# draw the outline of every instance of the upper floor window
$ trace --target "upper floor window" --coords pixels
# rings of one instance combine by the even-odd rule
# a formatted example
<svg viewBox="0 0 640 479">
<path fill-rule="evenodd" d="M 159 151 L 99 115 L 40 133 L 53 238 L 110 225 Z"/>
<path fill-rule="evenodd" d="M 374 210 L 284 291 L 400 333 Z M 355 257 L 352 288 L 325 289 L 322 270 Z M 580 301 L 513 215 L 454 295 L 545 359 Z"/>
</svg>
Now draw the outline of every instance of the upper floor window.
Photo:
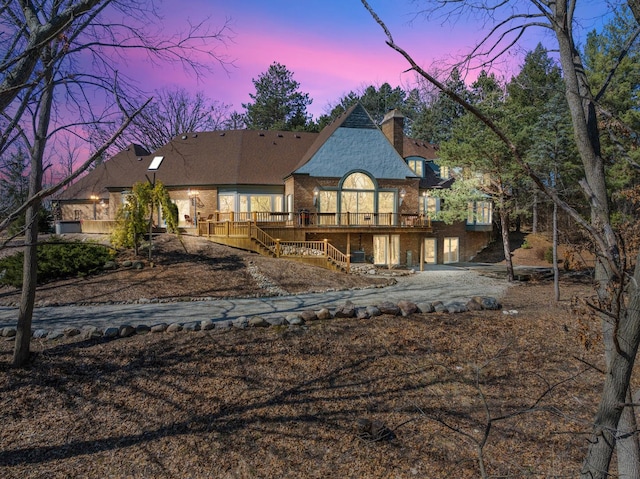
<svg viewBox="0 0 640 479">
<path fill-rule="evenodd" d="M 440 210 L 440 199 L 432 196 L 427 195 L 423 195 L 420 202 L 419 207 L 420 210 L 419 213 L 428 217 L 433 218 Z"/>
<path fill-rule="evenodd" d="M 407 163 L 409 167 L 414 173 L 420 177 L 424 177 L 424 161 L 420 159 L 409 159 L 408 158 Z"/>
<path fill-rule="evenodd" d="M 479 224 L 488 225 L 492 224 L 492 201 L 477 201 L 475 202 L 468 202 L 468 213 L 467 224 Z"/>
<path fill-rule="evenodd" d="M 353 173 L 346 177 L 343 182 L 342 187 L 343 190 L 347 189 L 362 190 L 375 190 L 375 186 L 371 178 L 367 174 L 356 172 L 358 173 Z"/>
</svg>

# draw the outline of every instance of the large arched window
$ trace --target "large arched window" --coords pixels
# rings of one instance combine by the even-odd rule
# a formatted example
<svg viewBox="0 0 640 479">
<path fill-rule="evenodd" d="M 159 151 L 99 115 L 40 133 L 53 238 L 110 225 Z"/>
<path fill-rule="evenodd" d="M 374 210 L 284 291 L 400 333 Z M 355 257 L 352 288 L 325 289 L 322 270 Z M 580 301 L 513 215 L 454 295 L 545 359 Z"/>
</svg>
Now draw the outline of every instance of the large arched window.
<svg viewBox="0 0 640 479">
<path fill-rule="evenodd" d="M 348 174 L 341 180 L 336 188 L 326 188 L 318 192 L 317 203 L 320 223 L 325 224 L 356 225 L 360 224 L 375 225 L 389 225 L 394 224 L 397 205 L 397 191 L 393 189 L 380 189 L 374 179 L 365 172 L 353 172 Z"/>
<path fill-rule="evenodd" d="M 375 212 L 375 197 L 376 187 L 372 179 L 367 175 L 361 172 L 357 172 L 349 175 L 342 181 L 340 198 L 341 202 L 341 212 L 345 213 L 362 214 Z"/>
</svg>

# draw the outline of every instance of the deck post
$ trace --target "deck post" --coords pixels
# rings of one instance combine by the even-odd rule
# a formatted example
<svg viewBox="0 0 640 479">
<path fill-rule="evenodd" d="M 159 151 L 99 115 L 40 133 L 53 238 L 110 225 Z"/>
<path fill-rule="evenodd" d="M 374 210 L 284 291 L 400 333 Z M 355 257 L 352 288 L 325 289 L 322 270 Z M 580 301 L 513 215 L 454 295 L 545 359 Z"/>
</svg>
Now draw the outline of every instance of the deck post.
<svg viewBox="0 0 640 479">
<path fill-rule="evenodd" d="M 324 256 L 327 257 L 328 257 L 328 239 L 325 238 L 323 241 L 324 247 L 323 245 L 324 251 Z"/>
<path fill-rule="evenodd" d="M 425 250 L 424 237 L 420 237 L 420 271 L 424 271 L 424 262 Z"/>
<path fill-rule="evenodd" d="M 225 236 L 228 237 L 230 236 L 230 222 L 225 222 Z"/>
<path fill-rule="evenodd" d="M 275 239 L 276 245 L 276 258 L 280 258 L 281 254 L 281 250 L 280 239 Z"/>
<path fill-rule="evenodd" d="M 350 272 L 350 268 L 351 250 L 351 242 L 350 233 L 347 233 L 347 248 L 346 255 L 347 265 L 346 269 L 348 274 Z"/>
</svg>

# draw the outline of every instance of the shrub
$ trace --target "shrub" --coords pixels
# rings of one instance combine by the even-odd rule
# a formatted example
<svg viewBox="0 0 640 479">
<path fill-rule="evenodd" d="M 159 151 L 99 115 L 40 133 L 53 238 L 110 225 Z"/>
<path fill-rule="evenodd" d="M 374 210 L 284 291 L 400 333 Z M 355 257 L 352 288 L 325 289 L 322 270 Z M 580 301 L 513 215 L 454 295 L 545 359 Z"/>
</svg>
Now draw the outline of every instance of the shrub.
<svg viewBox="0 0 640 479">
<path fill-rule="evenodd" d="M 545 251 L 544 256 L 544 258 L 548 263 L 553 264 L 553 247 L 549 246 Z"/>
<path fill-rule="evenodd" d="M 101 271 L 104 263 L 113 257 L 111 250 L 105 246 L 94 243 L 85 243 L 78 241 L 69 242 L 53 238 L 50 242 L 39 245 L 37 251 L 38 263 L 37 267 L 38 283 L 43 283 L 57 279 L 86 275 Z M 21 287 L 22 281 L 24 254 L 21 252 L 14 255 L 6 257 L 0 260 L 0 284 Z"/>
</svg>

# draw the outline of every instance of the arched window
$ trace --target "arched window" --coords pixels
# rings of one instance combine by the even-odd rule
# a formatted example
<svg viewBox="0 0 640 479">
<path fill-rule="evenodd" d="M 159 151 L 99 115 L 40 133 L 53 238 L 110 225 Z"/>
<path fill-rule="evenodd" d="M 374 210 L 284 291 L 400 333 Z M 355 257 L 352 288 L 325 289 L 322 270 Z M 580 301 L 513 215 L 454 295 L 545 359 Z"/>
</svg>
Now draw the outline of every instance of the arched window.
<svg viewBox="0 0 640 479">
<path fill-rule="evenodd" d="M 371 178 L 363 172 L 356 172 L 347 176 L 342 182 L 340 198 L 341 202 L 341 213 L 365 214 L 367 213 L 371 214 L 375 212 L 375 200 L 376 186 Z"/>
</svg>

